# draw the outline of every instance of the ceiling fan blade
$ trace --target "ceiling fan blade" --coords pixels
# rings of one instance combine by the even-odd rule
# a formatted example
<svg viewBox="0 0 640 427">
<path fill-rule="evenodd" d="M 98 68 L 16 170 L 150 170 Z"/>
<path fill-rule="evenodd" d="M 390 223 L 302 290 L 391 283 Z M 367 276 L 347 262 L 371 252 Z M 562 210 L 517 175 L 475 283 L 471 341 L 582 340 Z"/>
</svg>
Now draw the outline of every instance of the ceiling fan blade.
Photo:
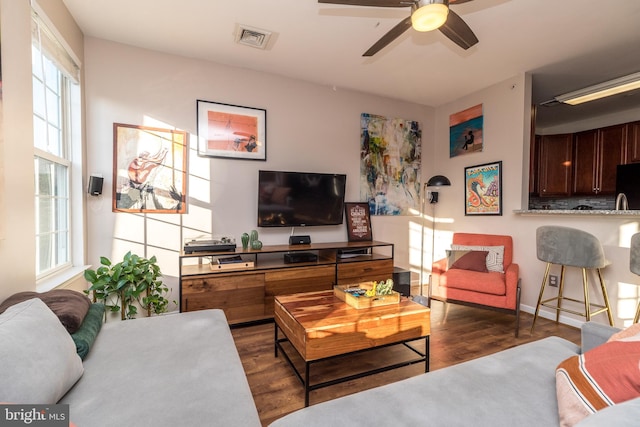
<svg viewBox="0 0 640 427">
<path fill-rule="evenodd" d="M 360 6 L 383 7 L 409 7 L 416 2 L 415 1 L 409 0 L 318 0 L 318 3 L 333 4 L 347 5 Z"/>
<path fill-rule="evenodd" d="M 462 18 L 450 9 L 449 10 L 448 16 L 444 25 L 442 25 L 439 29 L 445 36 L 461 47 L 466 50 L 478 43 L 478 39 L 473 32 L 470 27 L 466 24 Z"/>
<path fill-rule="evenodd" d="M 450 0 L 449 3 L 452 4 L 460 4 L 472 1 L 473 0 Z"/>
<path fill-rule="evenodd" d="M 407 17 L 406 19 L 402 21 L 388 32 L 363 54 L 364 57 L 372 56 L 385 47 L 394 40 L 408 30 L 412 26 L 411 21 L 411 17 Z"/>
</svg>

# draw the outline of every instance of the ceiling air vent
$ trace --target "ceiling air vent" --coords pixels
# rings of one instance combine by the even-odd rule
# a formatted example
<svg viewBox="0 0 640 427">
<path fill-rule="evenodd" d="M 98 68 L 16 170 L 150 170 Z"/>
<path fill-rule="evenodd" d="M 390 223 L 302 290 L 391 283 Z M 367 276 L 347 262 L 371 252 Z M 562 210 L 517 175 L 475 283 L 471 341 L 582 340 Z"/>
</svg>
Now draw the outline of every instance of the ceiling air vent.
<svg viewBox="0 0 640 427">
<path fill-rule="evenodd" d="M 272 32 L 260 29 L 239 24 L 237 24 L 236 33 L 236 37 L 235 41 L 237 43 L 261 49 L 265 49 L 268 43 L 271 36 Z"/>
</svg>

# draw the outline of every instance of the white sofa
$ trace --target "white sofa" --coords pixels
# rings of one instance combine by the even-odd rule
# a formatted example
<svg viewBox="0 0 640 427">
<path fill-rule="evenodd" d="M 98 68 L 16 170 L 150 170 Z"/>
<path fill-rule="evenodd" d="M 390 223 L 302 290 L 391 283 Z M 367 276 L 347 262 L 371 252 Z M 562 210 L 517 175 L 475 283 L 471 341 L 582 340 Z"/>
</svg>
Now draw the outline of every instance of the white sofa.
<svg viewBox="0 0 640 427">
<path fill-rule="evenodd" d="M 465 427 L 473 426 L 510 427 L 557 427 L 560 423 L 558 400 L 556 396 L 556 368 L 563 361 L 581 353 L 580 347 L 560 337 L 551 337 L 522 345 L 487 356 L 351 395 L 307 407 L 285 416 L 272 423 L 270 427 L 289 427 L 420 426 Z M 579 422 L 579 427 L 595 427 L 608 426 L 625 427 L 638 426 L 640 422 L 640 397 L 596 412 Z M 617 330 L 607 326 L 587 322 L 582 328 L 582 346 L 585 351 L 602 344 Z"/>
<path fill-rule="evenodd" d="M 0 385 L 0 402 L 39 404 L 65 403 L 69 405 L 71 421 L 81 427 L 104 426 L 209 426 L 213 425 L 246 427 L 261 425 L 246 377 L 224 314 L 221 310 L 208 310 L 105 323 L 83 362 L 77 354 L 73 340 L 52 311 L 38 298 L 13 305 L 0 315 Z"/>
</svg>

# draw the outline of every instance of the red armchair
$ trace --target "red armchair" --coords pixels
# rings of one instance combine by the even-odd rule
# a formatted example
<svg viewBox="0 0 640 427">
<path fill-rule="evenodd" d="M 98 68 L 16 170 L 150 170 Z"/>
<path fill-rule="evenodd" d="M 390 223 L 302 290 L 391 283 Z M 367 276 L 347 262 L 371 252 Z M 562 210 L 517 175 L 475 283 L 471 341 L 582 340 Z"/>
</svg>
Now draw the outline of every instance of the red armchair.
<svg viewBox="0 0 640 427">
<path fill-rule="evenodd" d="M 483 272 L 464 269 L 448 269 L 448 260 L 445 258 L 434 262 L 432 268 L 431 283 L 429 289 L 429 298 L 443 302 L 459 304 L 514 314 L 516 318 L 515 333 L 516 338 L 519 331 L 520 297 L 521 291 L 518 264 L 513 263 L 513 242 L 511 236 L 467 233 L 454 233 L 451 247 L 455 249 L 455 245 L 463 246 L 504 247 L 503 264 L 503 272 L 493 271 Z M 501 269 L 497 267 L 493 269 Z"/>
</svg>

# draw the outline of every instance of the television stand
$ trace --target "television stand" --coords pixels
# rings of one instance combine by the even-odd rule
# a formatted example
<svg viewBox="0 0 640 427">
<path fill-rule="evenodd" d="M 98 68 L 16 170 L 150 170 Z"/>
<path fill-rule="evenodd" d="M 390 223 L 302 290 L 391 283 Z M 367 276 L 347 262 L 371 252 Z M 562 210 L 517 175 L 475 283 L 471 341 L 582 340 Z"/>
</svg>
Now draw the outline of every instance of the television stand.
<svg viewBox="0 0 640 427">
<path fill-rule="evenodd" d="M 356 242 L 336 242 L 301 245 L 265 245 L 260 250 L 236 248 L 235 253 L 217 252 L 181 253 L 179 260 L 180 306 L 181 312 L 215 308 L 223 309 L 230 324 L 250 323 L 274 318 L 274 296 L 317 291 L 332 290 L 333 285 L 385 280 L 393 277 L 394 244 L 380 241 L 360 241 Z M 232 268 L 211 270 L 210 265 L 211 258 L 240 256 L 244 263 L 236 269 Z M 286 263 L 289 256 L 298 262 Z M 340 257 L 346 252 L 351 253 L 349 258 Z M 308 259 L 308 255 L 313 255 L 315 259 Z"/>
</svg>

